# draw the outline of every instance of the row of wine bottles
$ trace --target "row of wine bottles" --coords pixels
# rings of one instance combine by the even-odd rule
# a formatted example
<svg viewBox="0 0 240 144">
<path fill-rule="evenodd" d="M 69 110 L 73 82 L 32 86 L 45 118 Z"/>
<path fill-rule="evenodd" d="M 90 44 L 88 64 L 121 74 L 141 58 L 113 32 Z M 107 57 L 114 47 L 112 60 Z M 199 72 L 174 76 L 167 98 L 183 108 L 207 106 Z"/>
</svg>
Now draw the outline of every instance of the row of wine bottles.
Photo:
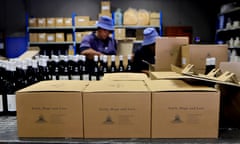
<svg viewBox="0 0 240 144">
<path fill-rule="evenodd" d="M 95 55 L 93 60 L 89 60 L 83 55 L 59 55 L 61 56 L 53 55 L 50 57 L 44 55 L 40 55 L 35 57 L 34 59 L 29 59 L 21 60 L 15 59 L 7 61 L 0 61 L 0 115 L 16 115 L 16 97 L 15 92 L 18 90 L 33 84 L 40 81 L 47 80 L 100 80 L 105 73 L 122 72 L 131 72 L 132 68 L 131 55 L 128 56 L 128 61 L 125 67 L 123 61 L 123 56 L 118 56 L 119 58 L 118 65 L 116 65 L 116 56 L 112 54 L 110 64 L 108 64 L 109 56 L 103 55 L 99 57 Z"/>
</svg>

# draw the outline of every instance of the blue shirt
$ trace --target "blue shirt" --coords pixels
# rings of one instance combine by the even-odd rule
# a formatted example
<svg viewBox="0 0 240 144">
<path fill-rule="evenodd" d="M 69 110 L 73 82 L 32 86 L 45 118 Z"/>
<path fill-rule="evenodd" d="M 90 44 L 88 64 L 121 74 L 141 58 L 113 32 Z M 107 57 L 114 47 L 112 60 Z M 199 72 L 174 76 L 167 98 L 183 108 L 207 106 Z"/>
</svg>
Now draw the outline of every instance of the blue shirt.
<svg viewBox="0 0 240 144">
<path fill-rule="evenodd" d="M 116 48 L 117 50 L 116 40 L 113 40 L 115 39 L 109 37 L 105 40 L 102 40 L 97 37 L 95 32 L 92 32 L 94 33 L 85 36 L 82 41 L 80 45 L 80 53 L 84 50 L 89 49 L 87 48 L 91 48 L 97 51 L 107 55 L 116 55 Z"/>
</svg>

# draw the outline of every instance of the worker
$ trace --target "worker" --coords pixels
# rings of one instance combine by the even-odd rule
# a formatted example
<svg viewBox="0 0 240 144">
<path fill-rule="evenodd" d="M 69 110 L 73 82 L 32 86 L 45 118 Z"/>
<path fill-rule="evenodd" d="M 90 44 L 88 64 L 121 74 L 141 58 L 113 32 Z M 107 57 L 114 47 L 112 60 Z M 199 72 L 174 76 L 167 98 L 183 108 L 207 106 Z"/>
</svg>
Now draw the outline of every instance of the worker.
<svg viewBox="0 0 240 144">
<path fill-rule="evenodd" d="M 116 51 L 117 47 L 116 41 L 114 38 L 110 37 L 110 35 L 114 30 L 113 19 L 107 16 L 100 16 L 97 25 L 97 31 L 85 36 L 82 41 L 80 45 L 80 54 L 87 55 L 85 56 L 89 59 L 93 59 L 93 56 L 96 55 L 100 56 L 101 55 L 116 55 Z"/>
<path fill-rule="evenodd" d="M 155 41 L 156 39 L 159 35 L 155 28 L 145 28 L 143 32 L 144 38 L 142 44 L 142 46 L 138 48 L 135 52 L 133 59 L 133 71 L 136 72 L 142 72 L 148 74 L 149 70 L 149 67 L 153 64 L 155 64 Z"/>
</svg>

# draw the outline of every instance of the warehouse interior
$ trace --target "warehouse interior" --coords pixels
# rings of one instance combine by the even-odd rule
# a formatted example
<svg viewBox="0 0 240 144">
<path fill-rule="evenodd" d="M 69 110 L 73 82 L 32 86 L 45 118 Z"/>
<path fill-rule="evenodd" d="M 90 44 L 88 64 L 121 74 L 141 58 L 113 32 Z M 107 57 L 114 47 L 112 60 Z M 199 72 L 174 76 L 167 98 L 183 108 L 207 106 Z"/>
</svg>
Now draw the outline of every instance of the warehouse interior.
<svg viewBox="0 0 240 144">
<path fill-rule="evenodd" d="M 67 0 L 0 0 L 0 133 L 0 143 L 118 143 L 236 143 L 240 143 L 240 114 L 239 110 L 240 80 L 240 45 L 239 36 L 240 24 L 240 0 L 211 0 L 205 1 L 177 0 Z M 98 24 L 105 15 L 109 16 L 113 23 L 114 30 L 108 30 L 111 38 L 116 39 L 116 54 L 105 53 L 89 58 L 81 49 L 86 36 L 102 28 Z M 153 28 L 159 34 L 154 42 L 154 62 L 142 59 L 142 64 L 147 65 L 147 71 L 135 71 L 134 62 L 136 52 L 143 47 L 146 41 L 145 30 Z M 139 23 L 140 15 L 137 24 L 130 24 L 135 20 L 133 15 L 127 22 L 125 12 L 133 9 L 138 12 L 142 11 L 147 12 L 148 18 L 147 24 Z M 117 24 L 115 15 L 120 8 L 122 16 L 121 25 Z M 57 25 L 57 20 L 63 20 L 64 25 Z M 54 26 L 50 25 L 48 21 L 54 21 Z M 34 68 L 29 74 L 26 70 Z M 40 26 L 43 19 L 45 24 Z M 106 72 L 103 71 L 106 65 Z M 97 66 L 98 71 L 94 71 Z M 18 72 L 20 68 L 22 73 Z"/>
</svg>

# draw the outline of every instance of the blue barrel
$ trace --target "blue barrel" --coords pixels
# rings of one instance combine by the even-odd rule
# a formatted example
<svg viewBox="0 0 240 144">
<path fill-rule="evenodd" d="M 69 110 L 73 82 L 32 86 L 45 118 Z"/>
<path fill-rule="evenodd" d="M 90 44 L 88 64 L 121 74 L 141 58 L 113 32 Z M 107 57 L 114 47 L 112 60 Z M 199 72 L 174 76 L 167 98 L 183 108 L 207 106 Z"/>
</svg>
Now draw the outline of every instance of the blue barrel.
<svg viewBox="0 0 240 144">
<path fill-rule="evenodd" d="M 19 56 L 24 53 L 27 49 L 27 40 L 25 36 L 23 37 L 6 37 L 6 57 L 9 58 L 15 58 Z"/>
</svg>

